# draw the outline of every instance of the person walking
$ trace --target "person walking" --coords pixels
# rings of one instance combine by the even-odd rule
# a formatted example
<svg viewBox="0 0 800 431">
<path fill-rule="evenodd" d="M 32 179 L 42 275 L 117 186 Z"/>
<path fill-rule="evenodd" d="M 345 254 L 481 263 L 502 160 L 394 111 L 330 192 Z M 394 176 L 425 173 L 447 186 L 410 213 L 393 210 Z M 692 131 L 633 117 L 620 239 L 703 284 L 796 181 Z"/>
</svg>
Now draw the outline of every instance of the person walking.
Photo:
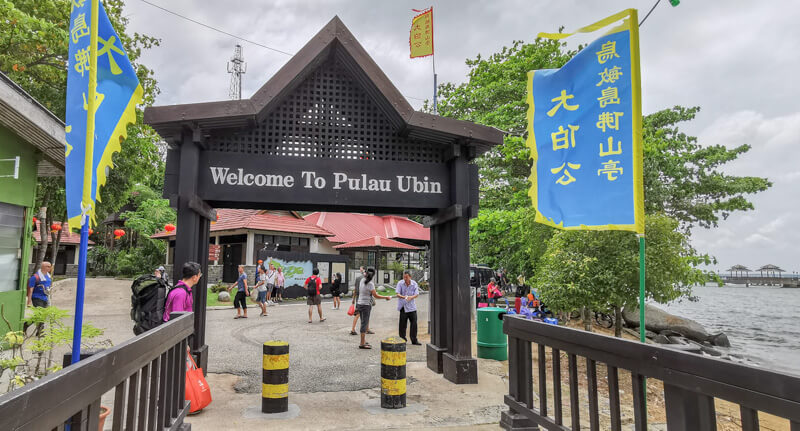
<svg viewBox="0 0 800 431">
<path fill-rule="evenodd" d="M 359 349 L 372 349 L 371 345 L 366 342 L 366 336 L 372 305 L 371 298 L 384 299 L 388 301 L 392 298 L 388 296 L 379 295 L 376 290 L 373 280 L 375 273 L 375 269 L 371 267 L 367 269 L 366 274 L 361 280 L 359 286 L 357 286 L 359 292 L 356 307 L 361 318 L 360 335 L 361 335 Z"/>
<path fill-rule="evenodd" d="M 167 295 L 164 308 L 163 321 L 166 322 L 170 320 L 170 314 L 178 312 L 193 312 L 193 306 L 192 288 L 197 284 L 202 276 L 200 263 L 190 261 L 185 263 L 182 268 L 181 275 L 181 279 Z"/>
<path fill-rule="evenodd" d="M 335 273 L 331 288 L 331 292 L 333 299 L 333 304 L 332 309 L 337 310 L 340 308 L 341 300 L 340 302 L 341 289 L 342 275 L 339 273 Z"/>
<path fill-rule="evenodd" d="M 275 282 L 276 286 L 275 289 L 278 295 L 278 302 L 282 304 L 282 294 L 284 289 L 285 279 L 282 269 L 282 267 L 277 267 L 277 273 Z"/>
<path fill-rule="evenodd" d="M 31 307 L 48 308 L 50 301 L 49 302 L 50 289 L 52 284 L 52 280 L 49 274 L 52 268 L 52 264 L 48 261 L 43 261 L 39 270 L 30 277 L 27 288 L 27 307 Z M 39 323 L 36 327 L 36 336 L 39 337 L 43 329 L 43 324 Z M 23 326 L 23 333 L 27 333 L 27 329 L 30 325 L 26 323 Z"/>
<path fill-rule="evenodd" d="M 320 322 L 324 322 L 326 320 L 323 316 L 321 304 L 321 295 L 320 290 L 322 283 L 320 277 L 318 276 L 319 272 L 319 268 L 314 268 L 312 272 L 312 276 L 307 278 L 304 284 L 304 287 L 307 291 L 308 319 L 309 317 L 308 323 L 312 323 L 312 311 L 314 306 L 316 305 L 320 320 Z"/>
<path fill-rule="evenodd" d="M 235 319 L 243 318 L 247 318 L 247 297 L 249 297 L 249 290 L 247 280 L 247 276 L 244 265 L 239 265 L 238 270 L 240 274 L 236 282 L 227 289 L 229 292 L 235 287 L 237 287 L 237 291 L 233 302 L 237 312 Z M 243 310 L 243 316 L 241 315 Z"/>
<path fill-rule="evenodd" d="M 257 302 L 259 306 L 262 310 L 260 316 L 267 316 L 267 304 L 266 299 L 267 295 L 266 276 L 265 268 L 259 263 L 256 278 L 256 287 L 258 294 L 257 298 Z"/>
<path fill-rule="evenodd" d="M 270 261 L 269 265 L 268 263 L 269 268 L 266 272 L 265 278 L 266 292 L 266 300 L 268 306 L 274 306 L 276 302 L 271 299 L 275 297 L 275 285 L 277 276 L 277 272 L 275 268 L 273 263 Z"/>
<path fill-rule="evenodd" d="M 409 335 L 413 345 L 422 345 L 418 342 L 417 335 L 418 328 L 417 317 L 417 308 L 414 300 L 419 296 L 419 289 L 418 284 L 412 279 L 410 270 L 404 270 L 403 275 L 403 279 L 399 281 L 396 287 L 396 295 L 399 299 L 398 304 L 398 311 L 400 312 L 399 321 L 399 336 L 407 341 L 406 334 L 407 322 L 411 322 Z"/>
</svg>

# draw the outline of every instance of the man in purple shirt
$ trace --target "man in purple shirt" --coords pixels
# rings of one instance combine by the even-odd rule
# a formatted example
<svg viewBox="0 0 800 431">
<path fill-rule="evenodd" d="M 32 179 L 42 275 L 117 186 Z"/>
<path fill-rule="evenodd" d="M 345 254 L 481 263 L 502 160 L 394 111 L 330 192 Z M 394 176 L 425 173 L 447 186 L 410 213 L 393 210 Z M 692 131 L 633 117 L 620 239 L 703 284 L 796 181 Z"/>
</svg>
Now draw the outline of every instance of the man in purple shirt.
<svg viewBox="0 0 800 431">
<path fill-rule="evenodd" d="M 192 262 L 186 262 L 182 268 L 182 279 L 168 293 L 165 303 L 163 319 L 165 322 L 169 320 L 171 313 L 182 312 L 193 312 L 193 306 L 192 287 L 197 284 L 202 275 L 200 263 Z"/>
<path fill-rule="evenodd" d="M 419 295 L 419 288 L 417 284 L 411 277 L 411 273 L 408 269 L 403 272 L 403 280 L 399 281 L 396 287 L 396 295 L 399 299 L 398 304 L 398 311 L 400 311 L 399 328 L 399 333 L 400 337 L 407 341 L 406 335 L 407 321 L 411 320 L 411 325 L 409 334 L 413 345 L 422 345 L 418 342 L 417 335 L 418 328 L 417 319 L 417 310 L 415 302 L 415 298 Z"/>
</svg>

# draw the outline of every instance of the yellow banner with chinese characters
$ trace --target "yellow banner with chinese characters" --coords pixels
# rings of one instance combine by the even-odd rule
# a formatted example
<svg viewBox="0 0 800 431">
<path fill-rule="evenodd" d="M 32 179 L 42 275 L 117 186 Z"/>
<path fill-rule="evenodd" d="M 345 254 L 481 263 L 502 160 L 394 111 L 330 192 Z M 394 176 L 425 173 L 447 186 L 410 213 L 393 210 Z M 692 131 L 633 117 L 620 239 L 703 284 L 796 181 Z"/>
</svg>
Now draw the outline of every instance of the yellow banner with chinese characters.
<svg viewBox="0 0 800 431">
<path fill-rule="evenodd" d="M 422 11 L 414 10 L 416 12 L 421 12 L 412 19 L 409 42 L 410 48 L 410 58 L 424 57 L 429 56 L 434 54 L 433 28 L 433 7 Z"/>
</svg>

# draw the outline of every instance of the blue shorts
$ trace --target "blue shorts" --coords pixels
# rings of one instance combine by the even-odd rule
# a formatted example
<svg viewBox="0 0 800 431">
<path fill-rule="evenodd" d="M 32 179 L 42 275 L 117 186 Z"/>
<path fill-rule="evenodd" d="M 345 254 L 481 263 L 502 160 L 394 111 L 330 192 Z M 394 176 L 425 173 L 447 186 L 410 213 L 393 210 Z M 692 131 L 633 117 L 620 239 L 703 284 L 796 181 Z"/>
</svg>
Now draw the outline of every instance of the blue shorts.
<svg viewBox="0 0 800 431">
<path fill-rule="evenodd" d="M 266 299 L 267 291 L 258 291 L 257 301 L 255 302 L 261 303 L 265 303 L 266 301 Z"/>
</svg>

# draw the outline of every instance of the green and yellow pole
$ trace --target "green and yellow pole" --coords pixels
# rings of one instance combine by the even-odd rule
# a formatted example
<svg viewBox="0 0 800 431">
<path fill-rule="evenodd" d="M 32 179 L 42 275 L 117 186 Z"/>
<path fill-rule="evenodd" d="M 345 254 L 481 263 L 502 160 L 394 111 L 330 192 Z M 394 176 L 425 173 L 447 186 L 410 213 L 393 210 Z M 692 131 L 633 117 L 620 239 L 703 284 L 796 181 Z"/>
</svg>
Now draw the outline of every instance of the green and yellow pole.
<svg viewBox="0 0 800 431">
<path fill-rule="evenodd" d="M 639 294 L 639 312 L 640 334 L 640 340 L 643 344 L 646 340 L 645 315 L 645 239 L 644 234 L 639 234 L 639 263 L 640 267 Z"/>
<path fill-rule="evenodd" d="M 289 361 L 289 346 L 288 342 L 280 341 L 268 341 L 263 344 L 263 355 L 262 396 L 262 413 L 280 413 L 288 411 L 288 383 Z"/>
</svg>

